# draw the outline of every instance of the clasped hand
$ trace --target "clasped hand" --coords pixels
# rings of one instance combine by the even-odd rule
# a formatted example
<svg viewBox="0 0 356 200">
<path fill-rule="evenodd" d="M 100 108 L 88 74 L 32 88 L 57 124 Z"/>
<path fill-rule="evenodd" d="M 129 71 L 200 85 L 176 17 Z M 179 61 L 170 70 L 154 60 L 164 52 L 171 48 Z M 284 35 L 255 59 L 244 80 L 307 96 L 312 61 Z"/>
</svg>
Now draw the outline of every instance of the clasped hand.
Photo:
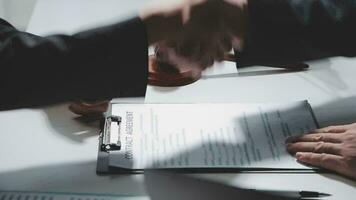
<svg viewBox="0 0 356 200">
<path fill-rule="evenodd" d="M 192 70 L 196 69 L 201 70 L 212 65 L 214 61 L 223 59 L 224 54 L 232 49 L 232 47 L 241 48 L 246 28 L 245 10 L 246 0 L 185 0 L 169 1 L 165 0 L 147 7 L 140 14 L 141 18 L 146 25 L 148 40 L 149 44 L 156 44 L 163 45 L 165 50 L 166 57 L 169 62 L 178 66 L 189 66 Z"/>
</svg>

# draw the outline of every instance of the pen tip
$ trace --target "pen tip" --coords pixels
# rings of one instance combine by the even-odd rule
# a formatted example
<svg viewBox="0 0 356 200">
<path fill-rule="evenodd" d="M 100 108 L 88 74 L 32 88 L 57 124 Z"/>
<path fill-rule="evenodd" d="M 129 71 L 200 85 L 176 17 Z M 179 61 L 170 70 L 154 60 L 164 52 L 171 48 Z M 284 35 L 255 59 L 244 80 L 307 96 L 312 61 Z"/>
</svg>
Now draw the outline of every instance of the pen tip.
<svg viewBox="0 0 356 200">
<path fill-rule="evenodd" d="M 324 193 L 319 193 L 319 197 L 323 197 L 332 196 L 330 194 Z"/>
<path fill-rule="evenodd" d="M 301 197 L 307 198 L 311 198 L 324 197 L 331 196 L 330 194 L 326 193 L 317 192 L 313 191 L 301 191 L 300 193 Z"/>
</svg>

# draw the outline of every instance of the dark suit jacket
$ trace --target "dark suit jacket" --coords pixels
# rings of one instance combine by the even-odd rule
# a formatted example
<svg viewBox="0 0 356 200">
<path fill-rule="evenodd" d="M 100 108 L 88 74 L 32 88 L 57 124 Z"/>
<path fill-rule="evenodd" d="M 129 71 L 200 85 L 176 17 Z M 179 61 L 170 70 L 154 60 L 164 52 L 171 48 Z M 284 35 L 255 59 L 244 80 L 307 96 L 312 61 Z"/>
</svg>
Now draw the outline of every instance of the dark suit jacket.
<svg viewBox="0 0 356 200">
<path fill-rule="evenodd" d="M 120 96 L 144 96 L 147 83 L 147 58 L 148 52 L 146 33 L 144 25 L 138 17 L 124 22 L 71 35 L 54 35 L 46 37 L 42 37 L 17 30 L 5 21 L 0 19 L 0 110 L 49 104 L 80 99 L 110 98 Z"/>
<path fill-rule="evenodd" d="M 356 0 L 248 0 L 249 24 L 247 42 L 244 51 L 238 55 L 238 63 L 242 66 L 257 64 L 282 64 L 295 63 L 301 61 L 316 59 L 335 56 L 356 56 Z"/>
<path fill-rule="evenodd" d="M 83 32 L 71 36 L 59 35 L 41 37 L 18 31 L 5 21 L 0 21 L 0 109 L 7 109 L 40 105 L 78 99 L 105 98 L 120 96 L 131 96 L 144 95 L 147 81 L 147 42 L 144 24 L 136 18 L 122 23 Z M 282 64 L 333 56 L 354 56 L 356 52 L 356 0 L 249 0 L 249 28 L 246 45 L 244 51 L 239 53 L 238 58 L 239 65 L 267 64 L 282 63 Z"/>
</svg>

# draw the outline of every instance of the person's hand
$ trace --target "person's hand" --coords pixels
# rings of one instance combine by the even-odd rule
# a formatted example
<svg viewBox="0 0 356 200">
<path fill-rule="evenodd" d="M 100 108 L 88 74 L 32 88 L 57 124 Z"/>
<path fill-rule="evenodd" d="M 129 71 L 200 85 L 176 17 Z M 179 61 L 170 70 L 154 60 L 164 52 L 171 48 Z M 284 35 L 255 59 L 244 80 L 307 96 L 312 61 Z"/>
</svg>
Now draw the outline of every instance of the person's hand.
<svg viewBox="0 0 356 200">
<path fill-rule="evenodd" d="M 146 25 L 148 40 L 149 44 L 159 43 L 164 48 L 170 63 L 177 66 L 188 66 L 192 68 L 199 68 L 203 69 L 213 64 L 214 60 L 222 60 L 225 53 L 231 50 L 233 44 L 236 48 L 241 48 L 246 28 L 246 19 L 245 8 L 247 0 L 180 0 L 172 1 L 164 0 L 154 6 L 149 7 L 142 11 L 140 17 Z"/>
<path fill-rule="evenodd" d="M 310 134 L 294 137 L 287 138 L 287 149 L 290 153 L 295 154 L 298 161 L 315 166 L 331 170 L 354 179 L 356 179 L 356 123 L 348 124 L 349 125 L 332 126 L 316 130 Z"/>
<path fill-rule="evenodd" d="M 78 102 L 74 102 L 69 105 L 69 110 L 78 115 L 89 116 L 101 115 L 103 113 L 107 111 L 109 105 L 109 101 L 103 100 L 105 101 L 87 102 L 82 101 Z"/>
</svg>

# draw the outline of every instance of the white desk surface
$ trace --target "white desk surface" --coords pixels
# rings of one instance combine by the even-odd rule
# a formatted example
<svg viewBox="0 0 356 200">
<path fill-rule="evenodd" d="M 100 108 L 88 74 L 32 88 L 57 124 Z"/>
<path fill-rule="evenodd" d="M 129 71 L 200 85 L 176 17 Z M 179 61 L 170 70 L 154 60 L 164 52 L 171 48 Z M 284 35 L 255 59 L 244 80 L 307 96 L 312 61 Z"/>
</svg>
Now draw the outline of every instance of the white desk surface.
<svg viewBox="0 0 356 200">
<path fill-rule="evenodd" d="M 67 192 L 87 192 L 145 195 L 142 175 L 123 175 L 97 176 L 95 172 L 97 151 L 97 123 L 83 123 L 76 119 L 74 115 L 67 110 L 67 105 L 63 104 L 39 109 L 28 109 L 0 112 L 0 156 L 1 160 L 0 171 L 0 190 L 25 190 Z M 308 71 L 288 73 L 272 70 L 267 71 L 263 68 L 257 68 L 244 69 L 237 74 L 232 63 L 223 63 L 225 69 L 233 73 L 225 75 L 207 75 L 197 82 L 187 86 L 174 88 L 165 88 L 148 86 L 145 102 L 252 102 L 291 101 L 308 99 L 312 106 L 321 125 L 349 123 L 356 120 L 356 59 L 333 58 L 308 63 L 312 66 Z M 28 31 L 40 35 L 46 35 L 52 33 L 71 33 L 100 24 L 110 23 L 134 14 L 146 1 L 142 0 L 38 0 L 29 26 Z M 212 174 L 203 176 L 232 184 L 255 188 L 274 189 L 312 190 L 333 194 L 329 199 L 353 199 L 356 192 L 356 183 L 333 174 L 241 173 L 239 174 Z"/>
</svg>

